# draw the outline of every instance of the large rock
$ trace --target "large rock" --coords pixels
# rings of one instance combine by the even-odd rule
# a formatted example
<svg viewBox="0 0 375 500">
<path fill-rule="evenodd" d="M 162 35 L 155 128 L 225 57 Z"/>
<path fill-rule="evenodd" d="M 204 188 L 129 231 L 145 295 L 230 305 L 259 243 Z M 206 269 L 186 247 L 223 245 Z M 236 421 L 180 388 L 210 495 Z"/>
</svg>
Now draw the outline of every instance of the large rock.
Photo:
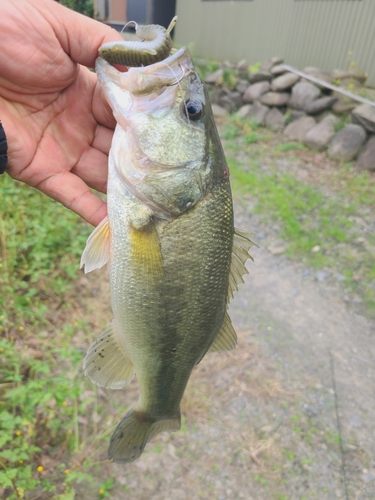
<svg viewBox="0 0 375 500">
<path fill-rule="evenodd" d="M 248 80 L 242 79 L 240 80 L 239 80 L 236 86 L 236 91 L 240 92 L 242 95 L 246 91 L 249 86 L 249 84 Z"/>
<path fill-rule="evenodd" d="M 362 104 L 354 109 L 352 112 L 352 121 L 361 125 L 370 132 L 375 133 L 375 106 L 368 104 Z"/>
<path fill-rule="evenodd" d="M 332 77 L 330 73 L 315 67 L 307 67 L 303 69 L 303 72 L 314 77 L 324 81 L 328 83 L 332 83 Z M 321 88 L 324 88 L 319 85 L 317 85 Z"/>
<path fill-rule="evenodd" d="M 370 170 L 371 171 L 375 171 L 375 136 L 372 136 L 367 142 L 361 152 L 357 160 L 356 166 L 362 169 Z"/>
<path fill-rule="evenodd" d="M 221 68 L 220 68 L 214 72 L 207 75 L 206 74 L 205 81 L 208 84 L 215 85 L 219 85 L 223 83 L 224 79 L 224 70 Z"/>
<path fill-rule="evenodd" d="M 213 103 L 215 104 L 212 104 L 212 111 L 215 118 L 219 118 L 229 116 L 229 115 L 228 111 L 217 104 Z"/>
<path fill-rule="evenodd" d="M 267 81 L 263 81 L 256 83 L 249 86 L 246 90 L 243 96 L 243 101 L 246 103 L 252 102 L 259 99 L 262 95 L 269 91 L 270 87 L 270 83 Z"/>
<path fill-rule="evenodd" d="M 338 118 L 331 114 L 325 117 L 322 121 L 318 123 L 310 129 L 307 133 L 305 137 L 305 141 L 306 145 L 313 149 L 316 149 L 320 151 L 324 150 L 328 145 L 331 139 L 335 133 L 335 124 L 339 122 Z"/>
<path fill-rule="evenodd" d="M 260 125 L 264 125 L 266 115 L 269 109 L 268 107 L 263 105 L 257 101 L 255 101 L 251 106 L 249 113 L 246 115 L 246 119 L 251 120 Z"/>
<path fill-rule="evenodd" d="M 267 71 L 256 71 L 258 72 L 250 73 L 249 75 L 249 79 L 250 83 L 256 83 L 262 81 L 271 81 L 272 79 L 272 74 Z"/>
<path fill-rule="evenodd" d="M 285 116 L 276 108 L 271 108 L 267 113 L 265 117 L 265 126 L 270 129 L 274 131 L 279 131 L 283 129 L 285 125 Z"/>
<path fill-rule="evenodd" d="M 284 130 L 284 134 L 292 141 L 296 141 L 303 142 L 307 133 L 311 128 L 315 126 L 316 122 L 312 117 L 307 116 L 303 116 L 287 125 Z"/>
<path fill-rule="evenodd" d="M 351 71 L 345 71 L 336 69 L 331 72 L 331 78 L 337 80 L 341 80 L 339 81 L 350 79 L 356 80 L 361 84 L 362 84 L 366 81 L 367 77 L 367 75 L 362 73 L 359 73 Z"/>
<path fill-rule="evenodd" d="M 282 64 L 278 64 L 278 65 L 273 66 L 271 70 L 270 71 L 272 75 L 277 76 L 283 74 L 287 72 L 287 70 Z"/>
<path fill-rule="evenodd" d="M 231 114 L 235 108 L 240 108 L 243 103 L 241 94 L 238 92 L 232 92 L 224 86 L 220 88 L 215 90 L 210 94 L 210 100 L 212 104 L 216 104 L 225 109 Z"/>
<path fill-rule="evenodd" d="M 276 56 L 274 57 L 273 57 L 269 60 L 265 62 L 262 63 L 260 69 L 262 71 L 270 71 L 275 65 L 279 65 L 283 63 L 284 62 L 283 58 L 279 57 L 280 56 Z"/>
<path fill-rule="evenodd" d="M 289 72 L 282 75 L 274 79 L 272 83 L 271 88 L 273 91 L 282 91 L 286 90 L 290 88 L 298 82 L 300 78 L 298 75 Z"/>
<path fill-rule="evenodd" d="M 333 96 L 328 96 L 320 98 L 319 98 L 309 103 L 304 109 L 305 112 L 312 115 L 316 115 L 331 108 L 332 105 L 337 101 L 337 97 Z"/>
<path fill-rule="evenodd" d="M 333 94 L 337 97 L 337 101 L 332 105 L 332 111 L 337 114 L 346 114 L 350 112 L 359 105 L 358 104 L 358 103 L 349 99 L 345 96 L 342 94 L 337 92 L 337 93 Z"/>
<path fill-rule="evenodd" d="M 237 91 L 232 91 L 228 96 L 228 97 L 234 104 L 235 109 L 239 109 L 243 104 L 243 99 L 241 93 Z"/>
<path fill-rule="evenodd" d="M 306 114 L 304 111 L 300 110 L 291 110 L 290 113 L 290 120 L 288 121 L 292 122 L 299 119 L 300 118 L 304 116 L 306 116 Z"/>
<path fill-rule="evenodd" d="M 230 114 L 233 112 L 236 107 L 235 103 L 234 102 L 231 98 L 231 97 L 226 95 L 222 97 L 217 104 L 221 107 L 223 108 Z"/>
<path fill-rule="evenodd" d="M 250 104 L 246 104 L 239 109 L 236 114 L 239 118 L 247 119 L 247 117 L 249 114 L 251 110 L 252 105 Z"/>
<path fill-rule="evenodd" d="M 320 96 L 320 92 L 319 88 L 312 84 L 307 82 L 298 82 L 292 89 L 292 94 L 289 102 L 289 106 L 293 108 L 300 109 L 305 109 L 305 107 Z"/>
<path fill-rule="evenodd" d="M 230 94 L 230 90 L 225 87 L 220 87 L 212 92 L 211 94 L 210 92 L 210 100 L 211 104 L 219 104 L 221 99 L 225 96 L 231 95 Z"/>
<path fill-rule="evenodd" d="M 330 142 L 328 149 L 328 156 L 335 160 L 346 162 L 353 160 L 357 155 L 366 139 L 366 132 L 361 126 L 354 124 L 349 124 L 334 135 Z"/>
<path fill-rule="evenodd" d="M 260 98 L 261 103 L 270 106 L 277 106 L 279 107 L 287 105 L 289 101 L 290 96 L 291 95 L 287 93 L 275 92 L 269 92 L 265 94 Z"/>
<path fill-rule="evenodd" d="M 246 79 L 248 76 L 248 69 L 249 65 L 247 61 L 244 59 L 237 64 L 237 70 L 240 77 L 241 78 Z"/>
</svg>

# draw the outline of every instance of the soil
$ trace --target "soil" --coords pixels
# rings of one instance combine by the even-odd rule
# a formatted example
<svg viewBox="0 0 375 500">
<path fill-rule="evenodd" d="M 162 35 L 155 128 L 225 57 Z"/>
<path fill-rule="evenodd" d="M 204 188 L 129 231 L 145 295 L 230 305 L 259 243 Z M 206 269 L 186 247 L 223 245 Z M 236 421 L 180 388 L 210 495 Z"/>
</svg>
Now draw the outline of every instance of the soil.
<svg viewBox="0 0 375 500">
<path fill-rule="evenodd" d="M 251 200 L 236 201 L 236 226 L 251 232 L 259 245 L 251 251 L 255 261 L 248 264 L 249 272 L 230 306 L 230 314 L 239 338 L 238 346 L 233 352 L 213 354 L 205 358 L 192 374 L 182 405 L 183 423 L 181 431 L 156 436 L 138 461 L 125 466 L 110 463 L 105 460 L 108 434 L 98 452 L 104 479 L 109 475 L 116 478 L 116 483 L 110 494 L 110 499 L 149 500 L 233 499 L 260 500 L 304 500 L 316 499 L 375 500 L 375 321 L 356 309 L 340 285 L 326 282 L 320 274 L 286 258 L 274 227 L 251 212 Z M 100 285 L 89 299 L 91 309 L 99 322 L 110 319 L 108 283 L 103 272 Z M 125 391 L 100 391 L 106 400 L 119 410 L 116 423 L 138 396 L 135 382 Z M 77 493 L 77 498 L 93 498 L 93 491 L 83 486 Z M 86 283 L 89 289 L 93 282 L 91 277 Z"/>
</svg>

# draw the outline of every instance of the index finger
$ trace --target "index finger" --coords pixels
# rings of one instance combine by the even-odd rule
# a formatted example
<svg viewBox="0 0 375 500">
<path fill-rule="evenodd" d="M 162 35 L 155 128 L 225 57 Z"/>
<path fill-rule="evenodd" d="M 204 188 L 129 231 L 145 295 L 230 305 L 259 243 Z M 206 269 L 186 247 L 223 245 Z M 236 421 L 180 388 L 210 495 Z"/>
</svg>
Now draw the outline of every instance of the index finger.
<svg viewBox="0 0 375 500">
<path fill-rule="evenodd" d="M 79 177 L 69 172 L 61 172 L 61 173 L 53 175 L 38 184 L 38 189 L 76 213 L 92 225 L 96 226 L 107 216 L 107 205 L 99 196 L 94 194 L 83 180 Z"/>
<path fill-rule="evenodd" d="M 98 56 L 98 50 L 101 45 L 110 41 L 122 41 L 123 37 L 114 29 L 100 22 L 83 15 L 63 6 L 56 2 L 49 2 L 48 6 L 53 16 L 55 32 L 65 52 L 70 55 L 71 59 L 77 63 L 92 68 L 95 66 L 95 60 Z M 38 0 L 37 4 L 40 4 L 40 0 Z"/>
</svg>

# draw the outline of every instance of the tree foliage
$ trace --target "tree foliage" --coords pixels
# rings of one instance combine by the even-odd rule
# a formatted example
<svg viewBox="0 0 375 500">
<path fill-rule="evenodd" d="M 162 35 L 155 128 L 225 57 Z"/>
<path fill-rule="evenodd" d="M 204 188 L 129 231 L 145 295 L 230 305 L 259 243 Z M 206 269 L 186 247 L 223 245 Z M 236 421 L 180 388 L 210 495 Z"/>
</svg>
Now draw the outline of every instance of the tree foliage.
<svg viewBox="0 0 375 500">
<path fill-rule="evenodd" d="M 73 10 L 81 13 L 89 17 L 93 18 L 94 16 L 94 5 L 92 0 L 56 0 L 60 3 Z"/>
</svg>

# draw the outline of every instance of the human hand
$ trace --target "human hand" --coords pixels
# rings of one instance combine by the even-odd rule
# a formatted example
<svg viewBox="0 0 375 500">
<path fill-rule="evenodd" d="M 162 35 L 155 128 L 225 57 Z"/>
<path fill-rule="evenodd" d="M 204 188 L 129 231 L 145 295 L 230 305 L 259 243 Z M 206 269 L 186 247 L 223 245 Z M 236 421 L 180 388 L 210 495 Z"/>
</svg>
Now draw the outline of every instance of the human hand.
<svg viewBox="0 0 375 500">
<path fill-rule="evenodd" d="M 2 0 L 0 22 L 0 51 L 1 55 L 0 78 L 0 117 L 8 140 L 8 173 L 14 178 L 37 188 L 75 212 L 93 225 L 97 225 L 106 215 L 106 203 L 98 196 L 91 192 L 90 187 L 104 193 L 106 189 L 108 156 L 115 123 L 112 113 L 101 92 L 95 73 L 89 71 L 87 67 L 94 67 L 98 49 L 104 42 L 122 40 L 121 35 L 109 27 L 64 7 L 52 0 Z"/>
</svg>

